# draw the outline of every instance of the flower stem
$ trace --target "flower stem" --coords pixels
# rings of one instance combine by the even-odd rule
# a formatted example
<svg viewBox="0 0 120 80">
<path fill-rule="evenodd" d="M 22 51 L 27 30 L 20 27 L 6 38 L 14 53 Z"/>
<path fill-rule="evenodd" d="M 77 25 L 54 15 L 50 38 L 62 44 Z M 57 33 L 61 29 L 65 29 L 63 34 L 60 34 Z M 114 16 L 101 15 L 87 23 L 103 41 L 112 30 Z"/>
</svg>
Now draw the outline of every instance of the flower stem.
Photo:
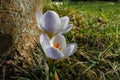
<svg viewBox="0 0 120 80">
<path fill-rule="evenodd" d="M 54 79 L 55 77 L 56 68 L 54 64 L 50 64 L 52 65 L 49 65 L 49 79 L 52 80 L 56 80 Z"/>
</svg>

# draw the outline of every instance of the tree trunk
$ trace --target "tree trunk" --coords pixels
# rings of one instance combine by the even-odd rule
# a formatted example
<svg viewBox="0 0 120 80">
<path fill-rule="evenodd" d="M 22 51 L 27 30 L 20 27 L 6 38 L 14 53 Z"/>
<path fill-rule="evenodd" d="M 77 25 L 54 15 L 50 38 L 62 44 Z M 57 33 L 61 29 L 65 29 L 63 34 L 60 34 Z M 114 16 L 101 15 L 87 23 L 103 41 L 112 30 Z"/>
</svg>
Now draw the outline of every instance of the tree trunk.
<svg viewBox="0 0 120 80">
<path fill-rule="evenodd" d="M 4 56 L 11 55 L 16 53 L 19 54 L 20 57 L 24 58 L 24 60 L 31 62 L 31 58 L 30 51 L 32 48 L 33 50 L 35 46 L 34 41 L 39 41 L 39 30 L 36 24 L 36 11 L 39 9 L 43 10 L 42 9 L 42 0 L 0 0 L 0 56 Z"/>
</svg>

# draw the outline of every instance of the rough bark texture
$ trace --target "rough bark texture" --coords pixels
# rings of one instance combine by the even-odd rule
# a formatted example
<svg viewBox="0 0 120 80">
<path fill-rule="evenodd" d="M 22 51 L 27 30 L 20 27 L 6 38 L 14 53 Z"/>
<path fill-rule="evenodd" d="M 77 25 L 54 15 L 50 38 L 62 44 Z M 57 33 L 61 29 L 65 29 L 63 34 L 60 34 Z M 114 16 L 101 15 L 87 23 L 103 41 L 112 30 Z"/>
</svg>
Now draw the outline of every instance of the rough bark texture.
<svg viewBox="0 0 120 80">
<path fill-rule="evenodd" d="M 16 53 L 20 55 L 19 56 L 30 62 L 31 62 L 30 52 L 31 48 L 34 49 L 34 40 L 39 40 L 39 30 L 36 24 L 36 11 L 39 9 L 37 8 L 42 9 L 42 0 L 1 0 L 0 3 L 0 56 L 4 56 L 9 55 Z"/>
</svg>

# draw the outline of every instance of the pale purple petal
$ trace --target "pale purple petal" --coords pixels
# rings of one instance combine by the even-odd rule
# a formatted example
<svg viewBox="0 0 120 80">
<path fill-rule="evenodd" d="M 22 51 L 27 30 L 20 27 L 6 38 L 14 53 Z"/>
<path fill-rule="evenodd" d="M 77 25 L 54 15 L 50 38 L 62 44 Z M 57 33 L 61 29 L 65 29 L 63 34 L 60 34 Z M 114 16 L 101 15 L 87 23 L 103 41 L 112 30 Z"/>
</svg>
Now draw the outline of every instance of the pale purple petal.
<svg viewBox="0 0 120 80">
<path fill-rule="evenodd" d="M 69 17 L 67 16 L 63 17 L 61 19 L 61 26 L 63 29 L 64 31 L 67 27 L 69 22 Z"/>
<path fill-rule="evenodd" d="M 57 13 L 53 11 L 47 11 L 42 17 L 42 23 L 41 23 L 45 30 L 46 30 L 50 32 L 55 32 L 60 30 L 61 22 L 59 17 Z"/>
<path fill-rule="evenodd" d="M 59 51 L 56 49 L 52 47 L 50 47 L 45 50 L 45 55 L 50 58 L 53 59 L 59 59 L 63 57 L 65 55 L 63 54 Z"/>
<path fill-rule="evenodd" d="M 61 52 L 65 55 L 64 58 L 70 57 L 68 56 L 72 55 L 73 55 L 73 54 L 77 49 L 77 44 L 76 43 L 72 43 L 67 45 L 69 46 Z"/>
<path fill-rule="evenodd" d="M 73 28 L 73 24 L 69 24 L 71 25 L 68 25 L 66 29 L 61 32 L 60 34 L 64 34 L 68 32 Z"/>
<path fill-rule="evenodd" d="M 51 47 L 50 42 L 50 41 L 49 37 L 45 34 L 41 34 L 40 37 L 40 43 L 44 51 L 47 47 L 48 48 Z"/>
<path fill-rule="evenodd" d="M 52 43 L 53 45 L 57 43 L 60 45 L 61 49 L 67 48 L 66 47 L 66 40 L 64 36 L 60 34 L 59 34 L 55 36 L 51 39 L 50 43 L 51 41 L 51 45 Z"/>
<path fill-rule="evenodd" d="M 50 40 L 47 34 L 44 33 L 40 35 L 40 43 L 41 43 L 45 40 L 43 39 L 47 39 L 49 42 Z"/>
<path fill-rule="evenodd" d="M 39 10 L 36 15 L 36 19 L 38 27 L 42 30 L 43 29 L 41 24 L 41 20 L 42 14 Z"/>
</svg>

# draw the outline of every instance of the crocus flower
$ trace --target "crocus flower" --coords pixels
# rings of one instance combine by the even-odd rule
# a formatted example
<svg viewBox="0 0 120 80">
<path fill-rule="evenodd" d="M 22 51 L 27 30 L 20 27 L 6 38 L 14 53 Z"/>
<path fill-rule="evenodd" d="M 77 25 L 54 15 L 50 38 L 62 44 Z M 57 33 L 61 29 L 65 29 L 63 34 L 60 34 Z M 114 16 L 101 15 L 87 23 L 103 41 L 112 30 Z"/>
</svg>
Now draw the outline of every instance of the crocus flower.
<svg viewBox="0 0 120 80">
<path fill-rule="evenodd" d="M 43 33 L 45 34 L 41 34 L 40 37 L 40 43 L 46 56 L 52 59 L 57 59 L 66 58 L 71 55 L 75 52 L 77 48 L 77 44 L 76 43 L 66 44 L 66 40 L 64 36 L 61 34 L 59 34 L 55 36 L 51 39 L 46 35 L 48 34 Z"/>
<path fill-rule="evenodd" d="M 56 12 L 52 11 L 49 11 L 45 12 L 42 16 L 42 13 L 38 11 L 36 17 L 38 26 L 41 30 L 49 35 L 53 35 L 51 36 L 58 34 L 59 33 L 63 34 L 66 33 L 72 29 L 73 25 L 74 24 L 69 24 L 69 17 L 65 16 L 61 18 L 60 18 Z"/>
</svg>

